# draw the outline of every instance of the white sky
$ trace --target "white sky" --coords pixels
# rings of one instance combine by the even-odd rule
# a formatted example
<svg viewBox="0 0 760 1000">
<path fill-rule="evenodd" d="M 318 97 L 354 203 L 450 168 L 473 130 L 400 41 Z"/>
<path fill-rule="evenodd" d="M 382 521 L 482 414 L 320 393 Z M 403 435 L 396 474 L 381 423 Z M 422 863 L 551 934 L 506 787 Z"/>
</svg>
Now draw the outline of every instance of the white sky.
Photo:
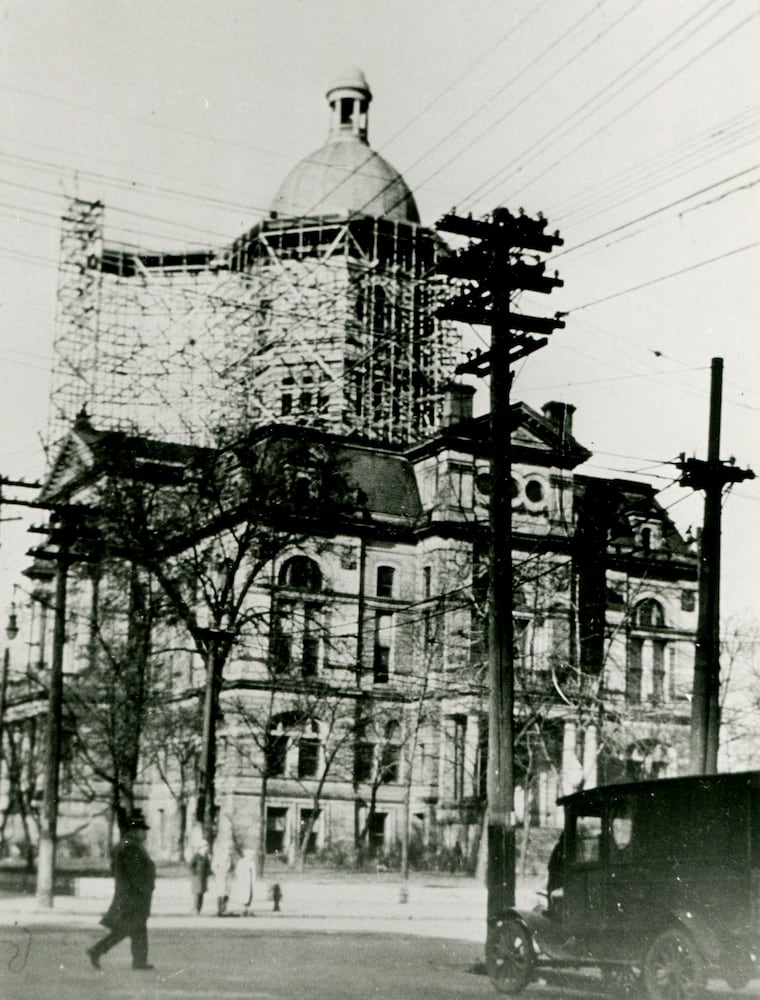
<svg viewBox="0 0 760 1000">
<path fill-rule="evenodd" d="M 589 472 L 643 473 L 662 488 L 679 476 L 671 463 L 681 452 L 706 458 L 710 359 L 725 358 L 722 456 L 759 471 L 760 349 L 760 0 L 226 0 L 65 0 L 0 0 L 0 475 L 35 479 L 42 475 L 55 301 L 59 218 L 67 195 L 105 201 L 107 233 L 153 250 L 224 243 L 258 221 L 290 167 L 325 142 L 327 127 L 326 87 L 350 64 L 363 68 L 375 96 L 370 112 L 370 143 L 405 175 L 427 225 L 451 207 L 480 214 L 499 204 L 544 213 L 566 242 L 555 263 L 566 286 L 535 304 L 537 311 L 570 310 L 565 331 L 554 333 L 549 346 L 522 364 L 513 393 L 535 407 L 552 398 L 576 404 L 575 436 L 596 453 Z M 760 482 L 735 487 L 724 505 L 724 613 L 754 614 L 760 547 Z M 30 543 L 25 522 L 0 524 L 0 619 Z M 661 495 L 681 529 L 701 521 L 702 498 L 676 486 Z M 2 517 L 19 516 L 18 508 L 3 507 Z"/>
</svg>

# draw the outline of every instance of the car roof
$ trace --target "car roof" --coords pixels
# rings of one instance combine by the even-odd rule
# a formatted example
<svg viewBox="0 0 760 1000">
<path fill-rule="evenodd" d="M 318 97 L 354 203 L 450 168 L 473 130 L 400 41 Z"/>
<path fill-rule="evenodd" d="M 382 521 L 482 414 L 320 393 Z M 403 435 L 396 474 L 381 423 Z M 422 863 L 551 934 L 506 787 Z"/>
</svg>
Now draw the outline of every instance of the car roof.
<svg viewBox="0 0 760 1000">
<path fill-rule="evenodd" d="M 564 806 L 597 804 L 624 794 L 628 796 L 652 796 L 681 789 L 698 788 L 706 790 L 712 788 L 760 788 L 760 770 L 710 775 L 692 775 L 661 779 L 611 784 L 582 790 L 559 798 L 558 803 Z"/>
</svg>

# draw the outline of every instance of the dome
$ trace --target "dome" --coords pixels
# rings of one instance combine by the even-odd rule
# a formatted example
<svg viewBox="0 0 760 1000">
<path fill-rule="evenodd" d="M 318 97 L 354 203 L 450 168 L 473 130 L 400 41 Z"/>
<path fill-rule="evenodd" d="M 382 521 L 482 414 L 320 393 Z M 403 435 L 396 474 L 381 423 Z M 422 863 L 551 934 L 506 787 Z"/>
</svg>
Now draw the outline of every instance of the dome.
<svg viewBox="0 0 760 1000">
<path fill-rule="evenodd" d="M 368 143 L 368 110 L 372 95 L 362 70 L 352 67 L 341 74 L 326 92 L 331 111 L 330 129 L 327 144 L 300 162 L 284 180 L 272 204 L 271 213 L 274 218 L 289 217 L 366 215 L 411 223 L 419 223 L 419 216 L 413 195 L 399 173 L 382 157 L 371 149 Z"/>
<path fill-rule="evenodd" d="M 418 223 L 419 217 L 415 201 L 411 192 L 400 174 L 382 157 L 370 149 L 368 145 L 356 139 L 339 139 L 330 142 L 298 164 L 290 173 L 282 184 L 272 204 L 272 214 L 277 217 L 325 216 L 330 215 L 346 216 L 353 213 L 381 217 L 403 222 Z"/>
</svg>

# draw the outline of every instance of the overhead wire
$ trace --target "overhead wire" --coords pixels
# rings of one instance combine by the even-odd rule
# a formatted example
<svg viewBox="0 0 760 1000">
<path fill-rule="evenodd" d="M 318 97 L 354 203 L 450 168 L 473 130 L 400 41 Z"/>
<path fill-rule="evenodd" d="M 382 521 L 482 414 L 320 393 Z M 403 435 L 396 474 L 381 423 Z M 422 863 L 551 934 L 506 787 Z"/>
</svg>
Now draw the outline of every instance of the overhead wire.
<svg viewBox="0 0 760 1000">
<path fill-rule="evenodd" d="M 542 179 L 559 165 L 566 162 L 568 157 L 586 145 L 603 132 L 608 130 L 683 73 L 687 71 L 759 16 L 760 10 L 756 10 L 734 25 L 717 39 L 712 41 L 698 53 L 689 59 L 615 115 L 611 120 L 603 123 L 596 130 L 565 152 L 519 188 L 512 191 L 506 200 L 512 200 L 530 184 Z"/>
<path fill-rule="evenodd" d="M 574 244 L 570 247 L 554 252 L 551 259 L 554 260 L 581 249 L 608 237 L 621 232 L 640 222 L 646 221 L 670 209 L 683 205 L 697 197 L 738 179 L 760 170 L 760 161 L 742 170 L 690 192 L 657 208 L 653 209 L 603 232 Z M 746 186 L 742 186 L 730 192 L 725 193 L 724 197 L 742 190 L 747 190 Z M 694 207 L 701 207 L 714 203 L 710 200 Z"/>
<path fill-rule="evenodd" d="M 648 72 L 648 67 L 621 86 L 617 86 L 638 67 L 718 0 L 708 0 L 698 11 L 690 15 L 666 36 L 658 41 L 646 52 L 637 58 L 608 84 L 598 90 L 584 101 L 568 116 L 563 119 L 565 126 L 558 133 L 556 124 L 546 132 L 530 146 L 479 185 L 468 197 L 468 202 L 477 196 L 484 197 L 494 191 L 498 185 L 507 181 L 548 148 L 556 148 L 557 142 L 578 128 L 581 124 L 611 101 L 623 90 L 631 86 L 643 73 Z M 708 19 L 707 25 L 735 0 L 726 0 L 723 7 Z M 674 47 L 678 48 L 687 39 L 680 39 Z M 666 58 L 671 52 L 665 52 L 657 61 Z M 516 164 L 520 164 L 517 169 L 507 174 Z M 699 25 L 694 32 L 700 30 L 706 25 Z M 574 121 L 578 115 L 582 116 L 579 121 Z M 590 105 L 591 109 L 583 115 Z"/>
<path fill-rule="evenodd" d="M 445 169 L 469 152 L 473 145 L 490 134 L 496 125 L 500 124 L 522 107 L 530 99 L 588 50 L 632 12 L 633 7 L 623 12 L 618 19 L 601 31 L 570 56 L 567 60 L 532 87 L 530 95 L 522 98 L 477 134 L 469 142 L 454 153 L 440 166 L 422 180 L 418 186 L 425 186 Z M 579 27 L 596 10 L 591 10 L 581 17 L 568 29 L 545 49 L 537 59 L 541 59 L 559 45 L 565 42 L 567 37 Z M 523 73 L 519 72 L 490 99 L 500 96 L 509 86 L 523 77 Z M 436 146 L 440 145 L 459 131 L 464 125 L 469 123 L 469 119 L 451 130 Z M 419 164 L 417 160 L 407 170 Z M 637 0 L 636 6 L 644 0 Z M 465 202 L 469 199 L 465 197 Z"/>
<path fill-rule="evenodd" d="M 567 314 L 583 310 L 617 298 L 670 279 L 685 274 L 760 246 L 760 239 L 724 252 L 707 259 L 645 281 L 638 284 L 609 294 L 577 306 L 573 306 L 563 311 Z"/>
<path fill-rule="evenodd" d="M 760 133 L 760 108 L 753 107 L 732 118 L 723 121 L 677 145 L 644 160 L 633 163 L 617 173 L 574 194 L 568 204 L 560 203 L 552 215 L 565 226 L 579 216 L 582 222 L 586 222 L 600 214 L 604 214 L 636 198 L 683 176 L 691 176 L 694 171 L 738 150 L 757 142 L 757 136 L 751 133 Z"/>
</svg>

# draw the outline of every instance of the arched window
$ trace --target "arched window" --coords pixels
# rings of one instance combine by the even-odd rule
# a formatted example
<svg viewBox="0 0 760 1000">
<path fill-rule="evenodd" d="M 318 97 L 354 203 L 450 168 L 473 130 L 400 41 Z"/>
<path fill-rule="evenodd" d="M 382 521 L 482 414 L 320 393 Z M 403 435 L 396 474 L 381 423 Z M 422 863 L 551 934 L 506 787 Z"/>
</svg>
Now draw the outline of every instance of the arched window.
<svg viewBox="0 0 760 1000">
<path fill-rule="evenodd" d="M 647 628 L 662 628 L 665 624 L 665 619 L 663 607 L 659 602 L 652 598 L 648 598 L 640 602 L 634 609 L 634 622 L 637 626 Z"/>
<path fill-rule="evenodd" d="M 663 606 L 653 598 L 647 598 L 636 605 L 633 611 L 632 631 L 629 637 L 626 688 L 627 698 L 634 703 L 649 703 L 657 705 L 674 698 L 672 672 L 669 668 L 668 639 L 650 633 L 666 627 Z"/>
<path fill-rule="evenodd" d="M 319 567 L 315 561 L 305 556 L 299 555 L 290 558 L 283 563 L 278 574 L 278 584 L 283 587 L 313 593 L 319 592 L 322 588 L 322 576 Z"/>
<path fill-rule="evenodd" d="M 317 676 L 322 656 L 323 635 L 322 605 L 310 595 L 320 594 L 322 587 L 322 575 L 318 566 L 312 559 L 299 555 L 286 560 L 281 567 L 278 576 L 278 584 L 285 591 L 299 591 L 299 595 L 276 593 L 274 597 L 270 646 L 270 659 L 273 673 L 280 674 L 287 672 L 296 667 L 305 678 Z"/>
</svg>

